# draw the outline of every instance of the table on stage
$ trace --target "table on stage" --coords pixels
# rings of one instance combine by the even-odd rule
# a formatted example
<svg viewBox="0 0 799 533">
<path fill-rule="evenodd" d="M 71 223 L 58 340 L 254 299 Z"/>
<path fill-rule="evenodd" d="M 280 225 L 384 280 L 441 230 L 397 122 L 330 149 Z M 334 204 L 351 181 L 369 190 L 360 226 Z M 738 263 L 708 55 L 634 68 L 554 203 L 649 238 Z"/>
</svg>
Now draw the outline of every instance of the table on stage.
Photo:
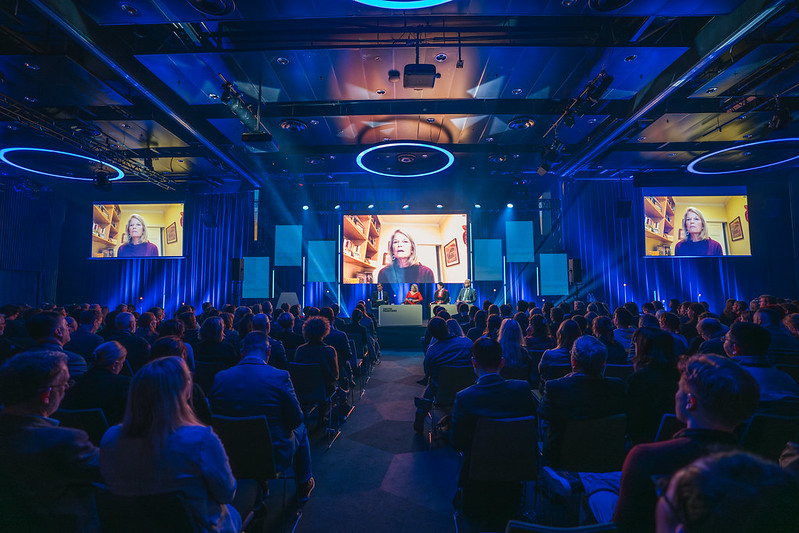
<svg viewBox="0 0 799 533">
<path fill-rule="evenodd" d="M 423 305 L 381 305 L 379 308 L 379 320 L 380 326 L 422 326 L 423 322 L 422 315 Z"/>
</svg>

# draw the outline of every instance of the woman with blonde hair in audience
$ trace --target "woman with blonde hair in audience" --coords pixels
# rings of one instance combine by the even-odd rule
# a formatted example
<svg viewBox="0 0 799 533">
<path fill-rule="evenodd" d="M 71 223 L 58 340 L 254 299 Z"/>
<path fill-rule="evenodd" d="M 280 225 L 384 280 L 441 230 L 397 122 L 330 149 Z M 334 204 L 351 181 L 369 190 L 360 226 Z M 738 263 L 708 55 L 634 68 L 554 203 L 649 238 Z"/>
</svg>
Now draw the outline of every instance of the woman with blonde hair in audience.
<svg viewBox="0 0 799 533">
<path fill-rule="evenodd" d="M 140 369 L 132 381 L 125 416 L 122 423 L 109 429 L 102 439 L 100 457 L 100 471 L 109 491 L 120 496 L 153 495 L 174 492 L 179 494 L 187 511 L 199 530 L 220 533 L 234 533 L 241 529 L 241 517 L 231 505 L 236 489 L 236 481 L 232 474 L 224 448 L 212 429 L 203 425 L 196 417 L 188 401 L 192 382 L 188 367 L 180 357 L 167 357 L 152 361 Z"/>
</svg>

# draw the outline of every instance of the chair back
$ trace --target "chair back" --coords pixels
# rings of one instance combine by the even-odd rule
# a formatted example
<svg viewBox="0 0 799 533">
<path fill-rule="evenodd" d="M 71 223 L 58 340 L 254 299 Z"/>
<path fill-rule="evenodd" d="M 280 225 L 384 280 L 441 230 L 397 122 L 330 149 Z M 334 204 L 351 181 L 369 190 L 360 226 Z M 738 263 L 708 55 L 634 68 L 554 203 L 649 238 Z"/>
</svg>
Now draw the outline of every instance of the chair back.
<svg viewBox="0 0 799 533">
<path fill-rule="evenodd" d="M 109 425 L 101 408 L 93 408 L 91 409 L 60 409 L 53 414 L 52 418 L 59 420 L 60 424 L 65 427 L 80 429 L 87 433 L 91 441 L 95 446 L 99 446 L 104 434 L 108 429 Z"/>
<path fill-rule="evenodd" d="M 323 371 L 321 365 L 317 363 L 298 363 L 294 362 L 289 364 L 289 371 L 296 395 L 300 403 L 305 405 L 313 403 L 325 402 L 326 398 L 326 390 Z"/>
<path fill-rule="evenodd" d="M 450 406 L 454 405 L 455 398 L 458 392 L 474 384 L 476 378 L 472 366 L 457 366 L 443 365 L 438 368 L 437 392 L 435 404 L 439 406 Z"/>
<path fill-rule="evenodd" d="M 512 520 L 507 523 L 505 533 L 611 533 L 617 531 L 616 523 L 611 522 L 573 527 L 556 527 Z"/>
<path fill-rule="evenodd" d="M 634 369 L 633 365 L 625 365 L 605 364 L 604 375 L 606 377 L 620 378 L 619 379 L 625 380 L 630 377 L 634 373 Z"/>
<path fill-rule="evenodd" d="M 544 381 L 550 381 L 548 380 L 558 379 L 567 375 L 571 373 L 572 369 L 571 365 L 550 365 L 545 367 L 543 375 L 541 376 Z"/>
<path fill-rule="evenodd" d="M 777 364 L 776 367 L 778 369 L 789 374 L 796 383 L 799 384 L 799 365 L 795 364 Z"/>
<path fill-rule="evenodd" d="M 740 445 L 747 450 L 760 455 L 773 461 L 777 461 L 787 442 L 799 438 L 799 417 L 793 416 L 783 416 L 764 414 L 755 414 L 746 428 L 740 440 Z"/>
<path fill-rule="evenodd" d="M 500 375 L 505 379 L 513 379 L 525 381 L 529 382 L 530 378 L 530 369 L 526 366 L 504 366 L 500 371 Z"/>
<path fill-rule="evenodd" d="M 674 434 L 686 427 L 684 423 L 677 419 L 676 415 L 667 413 L 663 415 L 658 429 L 656 435 L 655 442 L 660 442 L 670 440 Z"/>
<path fill-rule="evenodd" d="M 232 472 L 237 479 L 252 479 L 263 481 L 277 478 L 272 439 L 267 420 L 265 416 L 241 417 L 230 417 L 213 414 L 211 423 L 214 431 L 221 441 L 226 451 Z"/>
<path fill-rule="evenodd" d="M 480 481 L 503 481 L 520 482 L 538 479 L 537 428 L 537 421 L 535 416 L 515 418 L 478 418 L 469 456 L 469 479 Z"/>
<path fill-rule="evenodd" d="M 102 488 L 96 493 L 97 507 L 102 531 L 106 531 L 118 533 L 193 533 L 198 530 L 187 511 L 179 493 L 169 493 L 141 496 L 117 496 Z"/>
<path fill-rule="evenodd" d="M 352 354 L 356 356 L 357 359 L 362 359 L 364 354 L 361 351 L 360 354 L 357 350 L 357 347 L 354 339 L 350 339 L 348 340 L 349 344 L 349 347 Z"/>
<path fill-rule="evenodd" d="M 219 361 L 215 362 L 200 361 L 195 359 L 195 371 L 193 377 L 194 382 L 200 385 L 204 392 L 210 395 L 216 374 L 221 371 L 227 369 L 224 363 Z"/>
<path fill-rule="evenodd" d="M 625 440 L 627 421 L 626 413 L 590 420 L 571 420 L 566 423 L 560 453 L 561 461 L 558 467 L 567 470 L 578 472 L 605 472 L 620 471 L 626 455 Z"/>
</svg>

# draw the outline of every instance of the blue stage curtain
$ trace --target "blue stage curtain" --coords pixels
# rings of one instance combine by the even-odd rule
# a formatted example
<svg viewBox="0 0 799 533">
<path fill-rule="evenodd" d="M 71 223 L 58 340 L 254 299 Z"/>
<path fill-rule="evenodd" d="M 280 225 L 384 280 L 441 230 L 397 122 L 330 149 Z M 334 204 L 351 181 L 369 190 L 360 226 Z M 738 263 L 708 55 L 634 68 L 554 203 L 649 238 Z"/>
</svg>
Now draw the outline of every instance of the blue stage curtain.
<svg viewBox="0 0 799 533">
<path fill-rule="evenodd" d="M 198 195 L 186 200 L 184 216 L 185 259 L 88 260 L 84 249 L 62 251 L 62 270 L 66 270 L 59 279 L 59 290 L 65 302 L 86 301 L 112 306 L 121 303 L 133 303 L 140 312 L 154 306 L 165 307 L 169 316 L 183 303 L 198 306 L 207 300 L 217 306 L 227 303 L 236 303 L 237 289 L 231 279 L 231 258 L 242 257 L 253 239 L 253 206 L 251 192 L 237 193 Z M 203 221 L 215 223 L 217 227 L 208 227 Z"/>
<path fill-rule="evenodd" d="M 789 188 L 786 184 L 752 184 L 748 186 L 750 226 L 753 257 L 661 258 L 644 258 L 643 229 L 644 216 L 640 190 L 634 190 L 630 180 L 623 183 L 621 193 L 618 182 L 577 181 L 565 184 L 563 227 L 568 257 L 582 259 L 583 283 L 574 289 L 571 296 L 583 300 L 597 299 L 607 303 L 613 308 L 629 301 L 641 302 L 657 300 L 668 302 L 669 298 L 710 302 L 712 312 L 720 313 L 727 298 L 748 300 L 764 292 L 792 297 L 796 288 Z M 618 198 L 633 199 L 632 217 L 618 219 L 615 211 Z"/>
</svg>

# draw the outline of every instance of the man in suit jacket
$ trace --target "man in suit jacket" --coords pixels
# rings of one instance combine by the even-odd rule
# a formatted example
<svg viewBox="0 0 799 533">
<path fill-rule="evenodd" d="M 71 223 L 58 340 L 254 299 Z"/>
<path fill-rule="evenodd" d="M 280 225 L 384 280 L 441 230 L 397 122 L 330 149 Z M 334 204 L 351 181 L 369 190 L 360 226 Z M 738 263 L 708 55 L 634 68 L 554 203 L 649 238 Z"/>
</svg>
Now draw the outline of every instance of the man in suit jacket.
<svg viewBox="0 0 799 533">
<path fill-rule="evenodd" d="M 393 302 L 393 295 L 387 290 L 385 290 L 382 284 L 378 283 L 375 290 L 371 294 L 371 307 L 376 313 L 380 306 L 390 304 Z"/>
<path fill-rule="evenodd" d="M 116 330 L 116 333 L 108 338 L 109 341 L 117 341 L 127 350 L 127 359 L 134 373 L 147 363 L 149 359 L 150 345 L 145 339 L 134 335 L 136 324 L 134 315 L 130 313 L 124 312 L 117 315 L 114 322 Z"/>
<path fill-rule="evenodd" d="M 325 307 L 320 310 L 319 316 L 327 319 L 330 324 L 330 331 L 324 339 L 325 344 L 333 347 L 336 351 L 339 368 L 339 386 L 344 389 L 349 389 L 351 380 L 353 373 L 353 369 L 357 368 L 357 354 L 351 352 L 348 335 L 337 328 L 334 310 L 330 307 Z"/>
<path fill-rule="evenodd" d="M 518 380 L 506 380 L 498 374 L 504 363 L 501 347 L 498 342 L 487 337 L 479 338 L 473 345 L 471 362 L 477 377 L 477 383 L 457 393 L 452 415 L 452 442 L 456 450 L 468 452 L 471 446 L 478 417 L 501 418 L 517 418 L 535 414 L 536 402 L 527 382 Z"/>
<path fill-rule="evenodd" d="M 69 374 L 66 354 L 52 351 L 33 351 L 17 355 L 0 367 L 0 404 L 5 404 L 0 416 L 0 471 L 2 475 L 0 486 L 0 531 L 60 531 L 67 523 L 77 531 L 94 531 L 99 529 L 94 503 L 92 482 L 100 482 L 99 463 L 99 449 L 93 445 L 84 431 L 61 427 L 50 417 L 58 408 L 69 385 Z"/>
<path fill-rule="evenodd" d="M 622 380 L 614 378 L 604 378 L 602 374 L 607 358 L 607 349 L 600 341 L 591 336 L 582 336 L 574 343 L 571 353 L 572 373 L 562 378 L 547 381 L 539 411 L 540 416 L 549 424 L 544 442 L 544 455 L 550 465 L 557 465 L 559 458 L 559 449 L 566 424 L 571 420 L 586 420 L 601 418 L 625 412 L 625 386 Z"/>
<path fill-rule="evenodd" d="M 95 351 L 96 358 L 95 363 L 89 371 L 78 377 L 76 384 L 69 389 L 62 404 L 65 409 L 88 409 L 101 408 L 110 427 L 121 422 L 125 412 L 129 387 L 131 383 L 131 377 L 119 374 L 125 365 L 126 353 L 123 347 L 114 340 L 99 346 Z"/>
<path fill-rule="evenodd" d="M 471 282 L 468 278 L 464 282 L 464 286 L 460 290 L 455 304 L 459 304 L 462 302 L 467 304 L 472 305 L 477 301 L 477 297 L 476 292 L 471 286 Z"/>
<path fill-rule="evenodd" d="M 64 347 L 65 350 L 79 354 L 89 361 L 91 361 L 91 356 L 95 349 L 104 342 L 103 338 L 96 334 L 102 323 L 102 316 L 99 310 L 93 309 L 88 309 L 81 312 L 78 320 L 79 326 L 77 330 L 70 334 L 70 340 Z"/>
<path fill-rule="evenodd" d="M 264 333 L 254 332 L 247 335 L 242 342 L 242 359 L 236 366 L 220 372 L 216 375 L 210 397 L 213 412 L 226 416 L 238 417 L 255 416 L 266 416 L 272 437 L 276 460 L 282 470 L 294 465 L 299 499 L 306 499 L 315 485 L 312 475 L 310 447 L 306 428 L 303 422 L 303 413 L 295 393 L 288 372 L 268 365 L 270 346 Z"/>
</svg>

